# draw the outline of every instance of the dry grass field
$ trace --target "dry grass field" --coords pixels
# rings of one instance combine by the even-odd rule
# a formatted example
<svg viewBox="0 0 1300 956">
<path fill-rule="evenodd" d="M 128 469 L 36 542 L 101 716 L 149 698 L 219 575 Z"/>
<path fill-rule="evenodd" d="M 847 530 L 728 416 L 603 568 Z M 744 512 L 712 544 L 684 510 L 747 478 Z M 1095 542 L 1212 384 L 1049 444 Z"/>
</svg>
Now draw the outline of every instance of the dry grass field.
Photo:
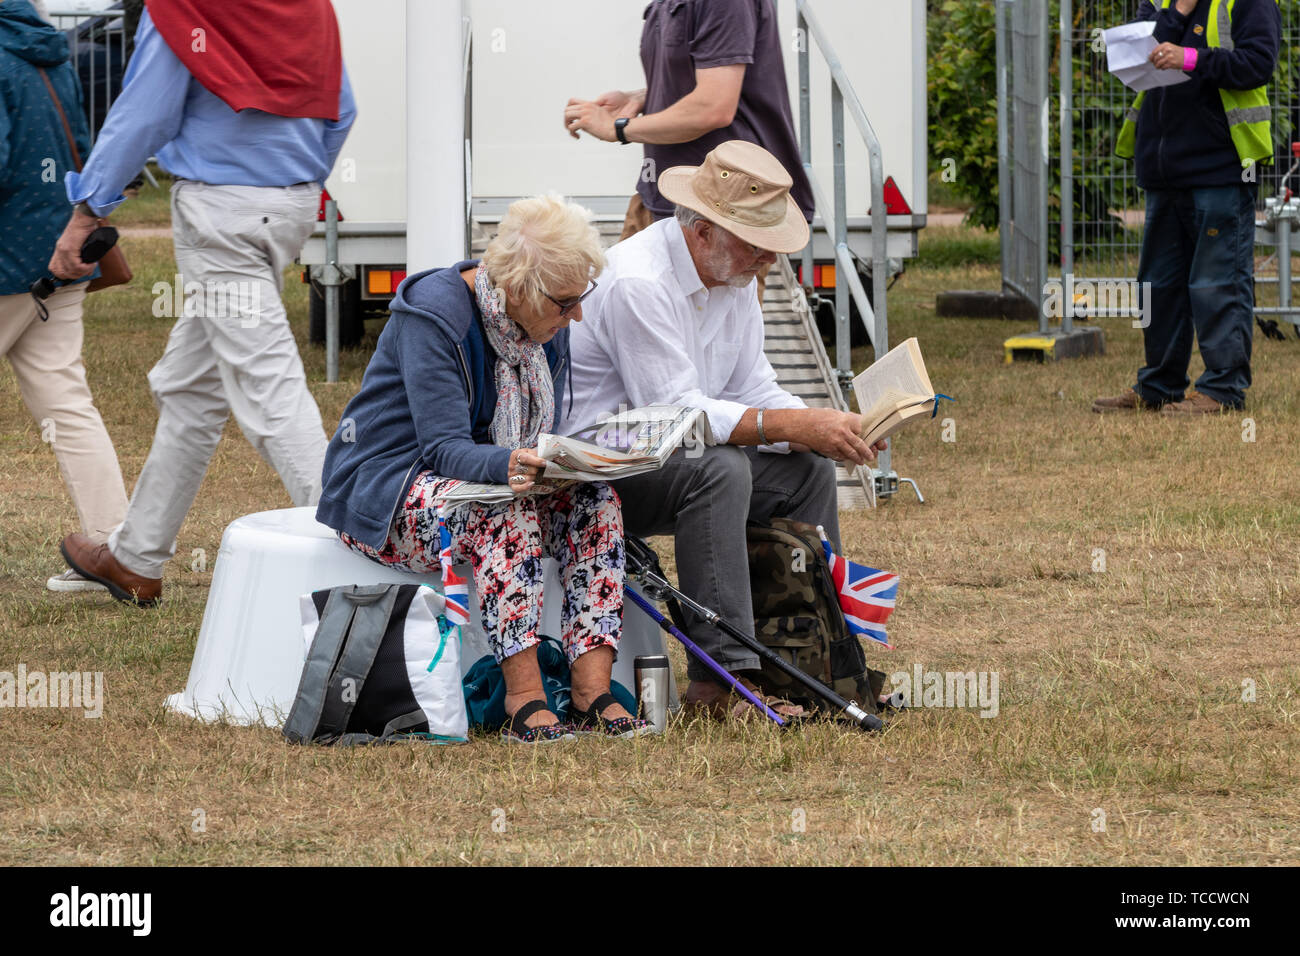
<svg viewBox="0 0 1300 956">
<path fill-rule="evenodd" d="M 1091 397 L 1127 387 L 1140 360 L 1141 335 L 1124 320 L 1106 320 L 1107 355 L 1058 365 L 1001 365 L 1001 342 L 1022 324 L 935 318 L 933 296 L 942 289 L 996 287 L 995 266 L 912 267 L 891 292 L 891 339 L 919 336 L 936 388 L 956 397 L 948 438 L 937 420 L 897 439 L 895 467 L 922 485 L 924 506 L 906 490 L 874 512 L 843 515 L 847 556 L 900 573 L 903 583 L 890 630 L 896 651 L 868 651 L 877 669 L 997 672 L 999 713 L 984 719 L 975 708 L 916 708 L 875 737 L 820 723 L 783 733 L 760 724 L 674 724 L 665 738 L 524 749 L 480 737 L 467 746 L 341 750 L 289 748 L 274 731 L 194 723 L 164 711 L 163 697 L 184 687 L 212 574 L 188 569 L 193 548 L 215 555 L 223 528 L 240 514 L 289 505 L 278 479 L 230 423 L 166 575 L 163 607 L 142 612 L 99 597 L 50 595 L 42 582 L 62 567 L 56 543 L 77 524 L 52 457 L 6 369 L 0 376 L 0 670 L 103 671 L 107 698 L 100 720 L 61 710 L 0 710 L 0 863 L 9 864 L 1118 864 L 1297 864 L 1300 851 L 1300 340 L 1255 342 L 1254 384 L 1246 413 L 1189 421 L 1092 415 Z M 130 288 L 97 294 L 89 303 L 85 354 L 91 382 L 131 487 L 148 450 L 155 418 L 144 375 L 161 353 L 170 322 L 150 316 L 150 284 L 174 275 L 167 239 L 126 239 L 138 279 Z M 305 345 L 306 293 L 293 275 L 286 295 L 322 414 L 332 425 L 361 380 L 365 354 L 344 355 L 339 385 L 324 384 L 323 353 Z M 932 252 L 962 241 L 959 230 L 933 231 L 923 240 Z M 1243 441 L 1244 417 L 1254 420 L 1254 441 Z"/>
</svg>

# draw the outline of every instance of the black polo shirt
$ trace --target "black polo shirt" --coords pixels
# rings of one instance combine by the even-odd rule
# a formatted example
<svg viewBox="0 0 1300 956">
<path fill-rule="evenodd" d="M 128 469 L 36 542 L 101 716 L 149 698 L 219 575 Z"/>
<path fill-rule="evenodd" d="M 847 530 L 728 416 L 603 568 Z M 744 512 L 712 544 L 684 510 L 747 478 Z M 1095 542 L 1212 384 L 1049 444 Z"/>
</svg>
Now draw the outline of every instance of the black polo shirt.
<svg viewBox="0 0 1300 956">
<path fill-rule="evenodd" d="M 646 79 L 645 114 L 662 111 L 695 89 L 695 70 L 737 64 L 747 65 L 734 122 L 690 142 L 666 145 L 644 144 L 646 160 L 636 188 L 644 204 L 658 219 L 672 214 L 673 206 L 659 194 L 656 180 L 659 172 L 678 165 L 700 166 L 708 152 L 723 142 L 738 139 L 758 144 L 773 154 L 793 177 L 792 195 L 810 222 L 814 207 L 811 189 L 803 170 L 790 107 L 777 14 L 772 0 L 653 0 L 645 10 L 640 52 Z"/>
</svg>

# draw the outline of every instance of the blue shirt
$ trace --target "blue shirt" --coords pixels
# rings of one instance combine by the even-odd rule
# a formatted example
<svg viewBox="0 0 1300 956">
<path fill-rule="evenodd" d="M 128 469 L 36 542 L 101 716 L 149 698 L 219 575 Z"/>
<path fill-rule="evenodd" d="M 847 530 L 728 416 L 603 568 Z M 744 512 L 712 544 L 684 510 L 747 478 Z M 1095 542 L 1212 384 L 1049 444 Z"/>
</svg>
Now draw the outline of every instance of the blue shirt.
<svg viewBox="0 0 1300 956">
<path fill-rule="evenodd" d="M 167 45 L 146 11 L 142 14 L 135 40 L 135 50 L 125 75 L 123 90 L 114 103 L 82 173 L 70 172 L 65 179 L 67 198 L 73 204 L 86 201 L 98 215 L 107 215 L 125 199 L 121 190 L 140 172 L 149 157 L 156 155 L 160 164 L 176 177 L 217 185 L 283 186 L 326 180 L 357 113 L 346 69 L 342 76 L 338 121 L 284 117 L 252 109 L 236 112 L 201 85 Z"/>
</svg>

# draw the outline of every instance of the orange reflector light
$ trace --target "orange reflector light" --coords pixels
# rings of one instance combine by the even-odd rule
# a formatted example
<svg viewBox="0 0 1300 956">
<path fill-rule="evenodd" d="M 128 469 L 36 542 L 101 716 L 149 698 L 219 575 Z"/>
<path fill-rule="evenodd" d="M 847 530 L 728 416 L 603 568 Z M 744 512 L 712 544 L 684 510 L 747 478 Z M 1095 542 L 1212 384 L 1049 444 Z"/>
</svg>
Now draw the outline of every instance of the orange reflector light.
<svg viewBox="0 0 1300 956">
<path fill-rule="evenodd" d="M 368 275 L 368 280 L 367 284 L 368 292 L 372 294 L 386 294 L 392 292 L 392 273 L 388 270 L 371 270 Z"/>
<path fill-rule="evenodd" d="M 836 280 L 836 266 L 832 264 L 826 265 L 814 265 L 812 272 L 812 288 L 826 288 L 833 287 Z M 806 282 L 802 271 L 802 265 L 798 265 L 796 273 L 798 282 L 802 285 Z"/>
</svg>

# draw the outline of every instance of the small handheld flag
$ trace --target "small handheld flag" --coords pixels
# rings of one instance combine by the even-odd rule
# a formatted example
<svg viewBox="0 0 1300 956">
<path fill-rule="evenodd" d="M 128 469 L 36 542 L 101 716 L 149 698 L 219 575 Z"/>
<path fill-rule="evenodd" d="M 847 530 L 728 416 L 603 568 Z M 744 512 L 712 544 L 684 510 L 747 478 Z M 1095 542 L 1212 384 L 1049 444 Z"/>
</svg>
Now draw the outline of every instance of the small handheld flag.
<svg viewBox="0 0 1300 956">
<path fill-rule="evenodd" d="M 888 641 L 884 625 L 895 608 L 899 579 L 897 575 L 857 564 L 835 554 L 822 526 L 818 530 L 842 611 L 850 632 L 865 636 L 887 648 L 894 649 Z"/>
<path fill-rule="evenodd" d="M 454 571 L 451 553 L 451 537 L 445 523 L 445 513 L 439 513 L 440 550 L 439 559 L 441 567 L 445 607 L 444 612 L 449 622 L 455 625 L 467 625 L 470 621 L 468 601 L 468 582 Z"/>
</svg>

